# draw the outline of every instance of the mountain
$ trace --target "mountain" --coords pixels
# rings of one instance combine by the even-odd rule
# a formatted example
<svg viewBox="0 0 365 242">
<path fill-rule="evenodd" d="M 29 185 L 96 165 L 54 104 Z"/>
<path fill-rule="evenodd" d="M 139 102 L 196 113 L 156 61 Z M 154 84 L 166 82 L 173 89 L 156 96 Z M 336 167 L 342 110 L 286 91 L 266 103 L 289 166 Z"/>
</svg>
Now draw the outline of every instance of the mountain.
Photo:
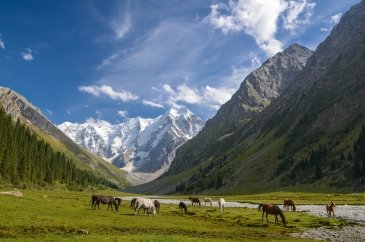
<svg viewBox="0 0 365 242">
<path fill-rule="evenodd" d="M 263 63 L 262 66 L 250 73 L 244 80 L 237 91 L 228 102 L 222 105 L 215 116 L 208 120 L 202 131 L 192 140 L 178 150 L 178 154 L 169 172 L 173 173 L 177 173 L 190 167 L 194 166 L 194 163 L 187 164 L 190 161 L 195 163 L 195 159 L 190 156 L 198 156 L 193 153 L 206 152 L 207 146 L 217 139 L 222 139 L 232 134 L 236 129 L 244 126 L 259 113 L 263 111 L 272 101 L 280 96 L 287 87 L 295 78 L 305 65 L 308 59 L 314 52 L 297 44 L 293 44 L 283 51 L 278 53 Z"/>
<path fill-rule="evenodd" d="M 89 152 L 74 142 L 43 115 L 39 108 L 34 106 L 18 93 L 8 88 L 0 87 L 0 103 L 3 107 L 6 113 L 10 115 L 14 121 L 19 119 L 21 123 L 25 124 L 31 131 L 41 139 L 50 144 L 55 151 L 63 153 L 69 159 L 75 162 L 75 165 L 79 168 L 83 170 L 89 171 L 96 175 L 107 179 L 119 186 L 123 187 L 127 185 L 125 178 L 125 173 L 107 162 Z"/>
<path fill-rule="evenodd" d="M 365 104 L 365 25 L 362 24 L 365 18 L 365 1 L 363 0 L 344 14 L 339 24 L 335 26 L 328 37 L 317 48 L 308 60 L 305 66 L 276 98 L 261 112 L 250 118 L 247 122 L 236 118 L 236 123 L 229 133 L 209 131 L 199 140 L 200 134 L 177 150 L 177 154 L 168 173 L 150 183 L 128 189 L 128 191 L 155 193 L 193 192 L 220 193 L 252 193 L 282 190 L 348 192 L 365 190 Z M 210 142 L 199 143 L 205 138 Z M 223 121 L 217 121 L 220 125 Z"/>
<path fill-rule="evenodd" d="M 65 133 L 76 142 L 94 153 L 106 159 L 115 165 L 129 172 L 129 178 L 132 183 L 144 183 L 156 178 L 168 169 L 175 155 L 176 149 L 197 134 L 205 123 L 185 107 L 180 109 L 170 109 L 165 114 L 153 119 L 144 119 L 139 117 L 130 119 L 123 123 L 117 124 L 111 124 L 105 121 L 95 120 L 88 120 L 88 122 L 81 124 L 66 122 L 57 126 Z"/>
</svg>

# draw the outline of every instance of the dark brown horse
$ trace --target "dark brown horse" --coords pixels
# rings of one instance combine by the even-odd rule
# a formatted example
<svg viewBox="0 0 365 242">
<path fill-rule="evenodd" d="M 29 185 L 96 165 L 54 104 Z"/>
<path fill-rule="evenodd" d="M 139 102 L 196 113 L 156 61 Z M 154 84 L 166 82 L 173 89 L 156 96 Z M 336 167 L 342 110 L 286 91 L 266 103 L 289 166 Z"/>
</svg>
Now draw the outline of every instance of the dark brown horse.
<svg viewBox="0 0 365 242">
<path fill-rule="evenodd" d="M 99 203 L 100 205 L 100 203 L 104 204 L 108 204 L 107 211 L 108 211 L 110 207 L 113 212 L 113 204 L 117 212 L 119 208 L 119 203 L 113 196 L 97 195 L 93 194 L 95 195 L 92 195 L 92 205 L 95 211 L 95 209 L 97 205 L 100 211 Z"/>
<path fill-rule="evenodd" d="M 153 202 L 155 206 L 156 211 L 159 215 L 160 207 L 160 202 L 158 200 L 154 200 L 154 202 Z"/>
<path fill-rule="evenodd" d="M 278 214 L 281 217 L 283 225 L 286 226 L 287 222 L 285 217 L 283 213 L 280 208 L 276 205 L 268 204 L 259 204 L 258 208 L 259 212 L 262 207 L 263 214 L 262 212 L 262 221 L 263 223 L 263 219 L 265 212 L 266 214 L 266 219 L 269 224 L 269 222 L 267 218 L 268 214 L 276 215 L 275 216 L 275 225 L 278 221 L 278 217 L 277 219 Z"/>
<path fill-rule="evenodd" d="M 189 197 L 188 199 L 192 202 L 192 206 L 194 206 L 194 204 L 198 206 L 202 206 L 201 205 L 199 198 L 195 197 Z"/>
<path fill-rule="evenodd" d="M 296 211 L 296 207 L 293 201 L 289 199 L 285 199 L 284 202 L 284 209 L 285 207 L 287 211 L 288 209 L 292 208 L 290 209 L 294 212 Z"/>
<path fill-rule="evenodd" d="M 179 209 L 181 213 L 182 211 L 183 209 L 186 215 L 187 212 L 187 206 L 184 202 L 180 202 L 179 205 Z"/>
<path fill-rule="evenodd" d="M 328 216 L 329 218 L 331 215 L 331 213 L 333 217 L 334 215 L 334 207 L 336 207 L 335 203 L 334 203 L 332 200 L 330 205 L 326 204 L 326 208 Z"/>
</svg>

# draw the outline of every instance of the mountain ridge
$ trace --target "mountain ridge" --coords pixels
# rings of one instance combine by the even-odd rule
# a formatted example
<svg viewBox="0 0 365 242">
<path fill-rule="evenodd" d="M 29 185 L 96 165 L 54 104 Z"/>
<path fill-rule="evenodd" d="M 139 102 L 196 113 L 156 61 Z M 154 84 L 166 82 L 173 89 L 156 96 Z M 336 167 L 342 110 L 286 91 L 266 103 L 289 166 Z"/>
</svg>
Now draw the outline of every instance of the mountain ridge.
<svg viewBox="0 0 365 242">
<path fill-rule="evenodd" d="M 171 162 L 175 155 L 175 150 L 194 136 L 200 130 L 204 123 L 201 119 L 197 118 L 189 109 L 185 108 L 177 109 L 172 108 L 154 119 L 144 119 L 140 117 L 132 118 L 122 123 L 114 124 L 99 120 L 98 121 L 92 120 L 82 124 L 73 124 L 69 122 L 62 123 L 58 127 L 79 144 L 96 154 L 108 160 L 119 167 L 129 172 L 131 181 L 138 183 L 155 178 L 165 172 L 169 167 Z"/>
</svg>

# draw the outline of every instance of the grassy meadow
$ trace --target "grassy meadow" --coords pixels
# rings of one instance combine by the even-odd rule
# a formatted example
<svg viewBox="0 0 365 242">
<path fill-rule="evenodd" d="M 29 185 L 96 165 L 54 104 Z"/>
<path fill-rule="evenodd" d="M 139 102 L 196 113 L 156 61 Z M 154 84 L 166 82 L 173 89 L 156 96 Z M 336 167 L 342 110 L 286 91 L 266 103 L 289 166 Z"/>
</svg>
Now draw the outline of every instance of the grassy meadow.
<svg viewBox="0 0 365 242">
<path fill-rule="evenodd" d="M 177 205 L 169 205 L 161 204 L 161 212 L 156 217 L 146 216 L 141 212 L 139 216 L 134 216 L 133 210 L 129 206 L 129 201 L 123 201 L 119 212 L 106 211 L 107 206 L 102 204 L 100 210 L 91 208 L 90 196 L 94 193 L 118 196 L 132 196 L 134 195 L 107 190 L 101 191 L 76 192 L 59 189 L 53 190 L 19 190 L 25 195 L 21 198 L 8 195 L 0 195 L 0 241 L 7 241 L 185 241 L 280 241 L 309 241 L 311 240 L 293 238 L 288 234 L 324 226 L 335 229 L 348 224 L 348 222 L 333 218 L 321 218 L 302 213 L 285 212 L 289 224 L 286 229 L 282 224 L 274 225 L 274 216 L 269 215 L 270 224 L 261 222 L 261 213 L 257 209 L 239 208 L 227 208 L 223 214 L 215 207 L 188 207 L 189 211 L 186 215 L 180 214 Z M 264 202 L 282 203 L 282 198 L 289 197 L 310 204 L 324 204 L 328 202 L 328 194 L 279 193 L 269 194 L 233 196 L 225 196 L 227 201 Z M 365 202 L 363 194 L 347 195 L 335 194 L 337 204 L 360 204 L 360 199 Z M 87 230 L 89 234 L 78 234 L 79 229 Z M 4 188 L 0 191 L 10 191 Z"/>
</svg>

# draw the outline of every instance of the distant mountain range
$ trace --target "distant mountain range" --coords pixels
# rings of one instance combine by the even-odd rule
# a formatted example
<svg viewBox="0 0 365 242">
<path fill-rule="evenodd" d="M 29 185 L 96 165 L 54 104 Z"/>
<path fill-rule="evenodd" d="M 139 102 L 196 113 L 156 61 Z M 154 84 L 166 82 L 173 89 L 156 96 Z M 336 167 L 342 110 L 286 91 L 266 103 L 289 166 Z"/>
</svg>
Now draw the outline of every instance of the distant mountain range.
<svg viewBox="0 0 365 242">
<path fill-rule="evenodd" d="M 154 119 L 132 118 L 123 123 L 117 124 L 111 124 L 105 121 L 97 120 L 88 120 L 88 122 L 81 124 L 66 122 L 59 125 L 58 127 L 73 140 L 89 150 L 128 172 L 129 181 L 134 184 L 138 184 L 150 181 L 156 178 L 165 172 L 170 166 L 171 162 L 174 158 L 176 149 L 193 137 L 200 131 L 205 123 L 185 107 L 180 109 L 170 109 L 164 114 Z"/>
<path fill-rule="evenodd" d="M 186 193 L 253 193 L 279 190 L 326 191 L 365 191 L 364 129 L 365 117 L 365 31 L 365 1 L 363 0 L 343 15 L 341 21 L 333 29 L 325 41 L 320 44 L 314 53 L 298 45 L 294 45 L 271 58 L 246 78 L 233 98 L 222 106 L 215 117 L 209 120 L 201 132 L 176 151 L 176 156 L 168 172 L 153 182 L 125 189 L 130 192 L 167 193 L 181 192 Z"/>
</svg>

